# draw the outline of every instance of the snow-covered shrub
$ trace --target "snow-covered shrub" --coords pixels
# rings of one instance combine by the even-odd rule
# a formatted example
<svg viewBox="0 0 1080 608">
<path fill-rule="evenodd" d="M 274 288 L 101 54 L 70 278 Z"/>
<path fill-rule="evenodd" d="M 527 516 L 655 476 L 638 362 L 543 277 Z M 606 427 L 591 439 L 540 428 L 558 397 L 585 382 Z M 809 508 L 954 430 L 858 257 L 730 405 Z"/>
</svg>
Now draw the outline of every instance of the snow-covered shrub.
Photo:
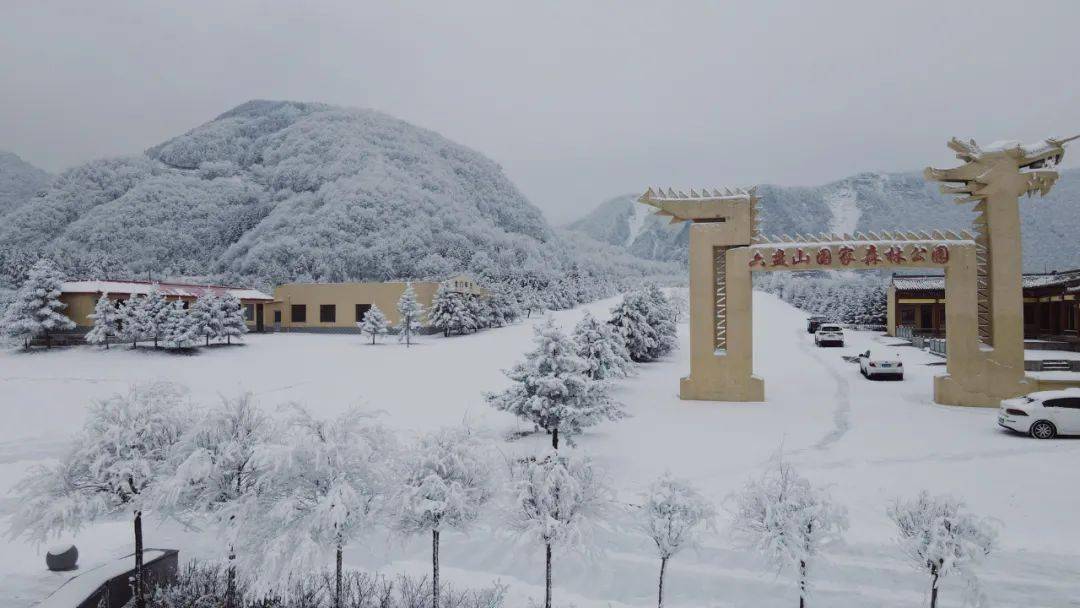
<svg viewBox="0 0 1080 608">
<path fill-rule="evenodd" d="M 39 336 L 45 336 L 47 346 L 51 347 L 51 338 L 56 332 L 75 329 L 75 324 L 62 312 L 67 306 L 60 299 L 63 280 L 58 270 L 48 259 L 42 259 L 31 267 L 25 280 L 16 293 L 13 301 L 8 305 L 0 325 L 7 336 L 24 340 L 24 348 L 29 348 L 30 340 Z"/>
<path fill-rule="evenodd" d="M 87 316 L 94 322 L 91 330 L 87 332 L 85 339 L 89 344 L 104 344 L 107 350 L 112 339 L 118 336 L 118 313 L 107 293 L 103 293 L 96 302 L 94 312 Z"/>
<path fill-rule="evenodd" d="M 397 308 L 400 318 L 398 329 L 398 333 L 399 341 L 404 340 L 407 346 L 410 346 L 413 333 L 419 330 L 421 325 L 421 316 L 424 312 L 423 307 L 417 299 L 415 291 L 411 283 L 407 283 L 406 287 L 397 304 Z"/>
<path fill-rule="evenodd" d="M 494 494 L 491 456 L 468 426 L 443 429 L 423 436 L 409 450 L 404 463 L 404 476 L 401 482 L 399 516 L 395 522 L 397 530 L 410 535 L 431 532 L 433 547 L 432 608 L 440 608 L 439 555 L 440 532 L 446 529 L 459 530 L 467 529 L 479 518 L 481 510 Z"/>
<path fill-rule="evenodd" d="M 604 518 L 613 497 L 602 475 L 589 458 L 576 455 L 570 456 L 551 450 L 535 458 L 514 463 L 512 471 L 515 496 L 510 509 L 508 523 L 523 539 L 541 543 L 545 548 L 545 608 L 552 607 L 552 572 L 554 549 L 574 549 L 589 546 L 591 527 Z"/>
<path fill-rule="evenodd" d="M 570 437 L 581 433 L 583 429 L 605 420 L 617 420 L 626 416 L 622 405 L 610 397 L 605 382 L 591 379 L 588 374 L 589 364 L 577 355 L 577 345 L 550 319 L 534 328 L 534 349 L 526 354 L 524 360 L 505 372 L 513 384 L 503 392 L 487 394 L 485 398 L 492 407 L 508 412 L 535 424 L 552 435 L 552 446 L 557 449 L 560 433 Z"/>
<path fill-rule="evenodd" d="M 341 556 L 344 546 L 368 532 L 383 514 L 391 488 L 391 463 L 396 450 L 390 431 L 371 424 L 362 412 L 349 411 L 333 419 L 316 419 L 300 406 L 294 406 L 294 413 L 284 428 L 274 434 L 273 440 L 256 448 L 254 467 L 259 472 L 255 484 L 256 505 L 246 510 L 238 535 L 239 556 L 260 587 L 278 589 L 292 576 L 302 576 L 324 569 L 328 553 L 336 553 L 337 577 L 341 575 Z"/>
<path fill-rule="evenodd" d="M 706 499 L 687 481 L 675 478 L 668 473 L 653 482 L 643 497 L 643 503 L 639 510 L 641 526 L 646 535 L 655 543 L 660 561 L 660 569 L 658 585 L 658 606 L 662 608 L 664 604 L 664 579 L 668 561 L 686 547 L 696 545 L 702 533 L 713 525 L 716 512 L 712 503 Z"/>
<path fill-rule="evenodd" d="M 984 599 L 980 591 L 978 579 L 973 566 L 997 547 L 997 531 L 990 521 L 965 512 L 963 502 L 948 496 L 932 496 L 924 490 L 915 498 L 908 501 L 896 499 L 888 509 L 888 515 L 897 526 L 899 543 L 902 551 L 914 567 L 930 576 L 930 608 L 936 608 L 941 579 L 954 574 L 966 584 L 968 592 L 965 599 L 976 605 L 981 605 Z"/>
<path fill-rule="evenodd" d="M 90 409 L 83 427 L 57 464 L 35 467 L 17 487 L 20 506 L 10 520 L 10 533 L 42 540 L 66 530 L 75 531 L 96 520 L 126 513 L 133 517 L 136 564 L 135 584 L 138 606 L 143 607 L 142 562 L 142 513 L 148 507 L 154 486 L 166 471 L 168 453 L 189 427 L 191 407 L 183 390 L 174 384 L 152 383 L 132 387 L 126 392 L 95 403 Z"/>
<path fill-rule="evenodd" d="M 372 307 L 366 312 L 362 321 L 357 324 L 361 332 L 370 336 L 372 340 L 372 344 L 375 344 L 378 336 L 387 334 L 390 329 L 390 323 L 385 315 L 377 305 L 372 305 Z"/>
<path fill-rule="evenodd" d="M 576 352 L 587 364 L 586 374 L 592 379 L 597 380 L 625 377 L 633 370 L 633 362 L 622 338 L 611 324 L 599 321 L 587 311 L 582 319 L 574 328 L 573 337 L 576 347 Z"/>
<path fill-rule="evenodd" d="M 848 526 L 845 508 L 834 503 L 826 492 L 813 486 L 788 465 L 779 458 L 761 478 L 749 482 L 734 498 L 732 530 L 745 546 L 758 551 L 779 570 L 792 570 L 795 574 L 800 596 L 800 606 L 804 606 L 810 590 L 811 570 L 824 544 L 839 539 Z"/>
</svg>

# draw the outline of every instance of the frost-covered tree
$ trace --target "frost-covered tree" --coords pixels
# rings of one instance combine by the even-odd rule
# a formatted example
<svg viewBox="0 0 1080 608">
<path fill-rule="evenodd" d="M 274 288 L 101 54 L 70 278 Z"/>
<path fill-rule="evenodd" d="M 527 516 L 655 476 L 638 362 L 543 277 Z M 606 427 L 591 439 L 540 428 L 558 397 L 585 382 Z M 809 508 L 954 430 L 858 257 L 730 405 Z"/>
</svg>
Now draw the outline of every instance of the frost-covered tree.
<svg viewBox="0 0 1080 608">
<path fill-rule="evenodd" d="M 372 344 L 375 344 L 378 336 L 383 335 L 389 332 L 390 326 L 389 320 L 377 305 L 373 305 L 366 313 L 362 321 L 357 324 L 361 332 L 369 335 L 372 340 Z"/>
<path fill-rule="evenodd" d="M 518 293 L 518 302 L 520 307 L 525 313 L 526 318 L 530 318 L 532 313 L 542 311 L 543 305 L 543 300 L 538 290 L 533 287 L 522 287 Z"/>
<path fill-rule="evenodd" d="M 686 319 L 689 312 L 689 302 L 687 289 L 681 288 L 672 291 L 669 296 L 671 304 L 675 322 L 679 323 Z"/>
<path fill-rule="evenodd" d="M 132 343 L 132 348 L 136 348 L 138 341 L 146 338 L 150 332 L 151 321 L 148 316 L 148 307 L 146 303 L 146 298 L 133 295 L 122 303 L 118 312 L 120 332 L 119 330 L 119 339 Z"/>
<path fill-rule="evenodd" d="M 460 294 L 449 289 L 444 285 L 440 285 L 435 294 L 428 312 L 428 319 L 431 326 L 442 331 L 445 337 L 449 336 L 451 331 L 457 328 L 455 318 L 462 305 Z"/>
<path fill-rule="evenodd" d="M 424 311 L 422 305 L 418 302 L 415 291 L 411 283 L 407 283 L 404 291 L 400 297 L 396 307 L 400 318 L 398 326 L 398 333 L 399 341 L 404 340 L 408 348 L 411 344 L 413 333 L 419 330 L 421 317 Z"/>
<path fill-rule="evenodd" d="M 465 303 L 467 324 L 467 331 L 476 331 L 481 328 L 489 328 L 493 326 L 494 322 L 494 317 L 487 298 L 481 298 L 475 295 L 465 295 L 463 298 Z"/>
<path fill-rule="evenodd" d="M 137 608 L 144 608 L 142 516 L 153 487 L 163 474 L 169 452 L 189 426 L 189 405 L 184 391 L 174 384 L 154 383 L 131 387 L 127 393 L 115 395 L 91 406 L 82 429 L 58 464 L 34 468 L 18 487 L 20 507 L 12 517 L 10 531 L 13 536 L 24 535 L 41 541 L 64 530 L 76 531 L 93 521 L 127 512 L 133 517 L 135 557 L 135 595 Z"/>
<path fill-rule="evenodd" d="M 656 545 L 660 561 L 660 569 L 658 583 L 658 607 L 664 607 L 664 580 L 668 561 L 686 547 L 695 545 L 704 531 L 712 527 L 716 512 L 712 503 L 705 498 L 687 481 L 675 478 L 668 473 L 651 483 L 639 511 L 642 529 Z"/>
<path fill-rule="evenodd" d="M 520 311 L 515 301 L 501 288 L 492 291 L 486 300 L 489 313 L 490 321 L 492 326 L 500 327 L 508 325 L 517 321 L 520 316 Z"/>
<path fill-rule="evenodd" d="M 199 417 L 171 448 L 168 457 L 168 474 L 157 483 L 153 492 L 155 510 L 189 525 L 208 524 L 222 531 L 229 562 L 226 595 L 226 608 L 235 607 L 236 574 L 234 546 L 240 526 L 256 502 L 254 492 L 259 473 L 256 467 L 255 451 L 273 437 L 273 422 L 255 404 L 251 394 L 247 393 L 231 399 L 223 397 L 218 405 Z"/>
<path fill-rule="evenodd" d="M 302 576 L 323 569 L 325 553 L 333 551 L 336 555 L 334 607 L 340 608 L 343 548 L 370 529 L 382 515 L 390 487 L 390 463 L 396 451 L 390 431 L 368 423 L 362 412 L 350 411 L 334 419 L 317 419 L 297 405 L 294 414 L 282 431 L 275 434 L 274 441 L 259 447 L 255 454 L 257 505 L 242 524 L 239 538 L 245 549 L 241 554 L 250 562 L 248 571 L 258 573 L 260 584 L 279 587 L 291 575 Z"/>
<path fill-rule="evenodd" d="M 118 314 L 113 303 L 109 298 L 107 293 L 103 293 L 96 302 L 94 312 L 87 316 L 94 322 L 91 330 L 87 332 L 85 339 L 89 344 L 104 344 L 107 350 L 109 348 L 110 340 L 118 336 Z"/>
<path fill-rule="evenodd" d="M 591 379 L 587 373 L 588 363 L 577 355 L 575 342 L 560 330 L 552 319 L 534 328 L 534 349 L 526 354 L 524 360 L 505 372 L 513 384 L 503 391 L 486 395 L 488 403 L 499 410 L 508 412 L 533 423 L 552 435 L 552 447 L 558 449 L 560 433 L 571 437 L 604 420 L 617 420 L 626 416 L 620 403 L 611 398 L 606 383 Z"/>
<path fill-rule="evenodd" d="M 978 579 L 972 567 L 997 547 L 997 530 L 988 520 L 963 512 L 964 503 L 949 496 L 932 496 L 924 490 L 913 500 L 907 501 L 896 499 L 888 509 L 888 515 L 897 526 L 900 547 L 913 566 L 930 576 L 930 608 L 936 608 L 941 579 L 954 573 L 965 582 L 968 588 L 967 600 L 979 606 L 982 600 Z"/>
<path fill-rule="evenodd" d="M 810 588 L 811 569 L 824 543 L 840 538 L 847 527 L 846 510 L 833 502 L 827 493 L 814 487 L 788 465 L 778 458 L 772 467 L 759 479 L 750 481 L 734 499 L 732 531 L 745 545 L 760 552 L 768 561 L 781 570 L 790 569 L 795 573 L 799 591 L 799 607 L 804 608 Z"/>
<path fill-rule="evenodd" d="M 173 314 L 172 305 L 155 284 L 149 292 L 141 301 L 146 322 L 147 336 L 153 340 L 154 348 L 158 348 L 159 342 L 163 337 L 164 331 Z"/>
<path fill-rule="evenodd" d="M 423 436 L 410 450 L 404 465 L 399 514 L 395 527 L 407 534 L 432 533 L 432 608 L 438 608 L 440 597 L 440 566 L 439 555 L 440 533 L 447 529 L 465 530 L 477 520 L 482 509 L 495 493 L 490 456 L 469 426 L 443 429 Z"/>
<path fill-rule="evenodd" d="M 223 314 L 219 314 L 219 306 L 218 299 L 211 293 L 207 292 L 199 296 L 189 311 L 194 327 L 195 334 L 203 338 L 207 347 L 211 340 L 219 338 L 223 333 Z"/>
<path fill-rule="evenodd" d="M 170 345 L 178 349 L 191 347 L 198 340 L 197 327 L 193 318 L 180 300 L 170 302 L 166 308 L 168 312 L 159 326 L 160 339 L 166 346 Z"/>
<path fill-rule="evenodd" d="M 62 312 L 68 306 L 60 301 L 63 280 L 58 270 L 48 259 L 41 259 L 31 267 L 25 280 L 16 293 L 14 299 L 8 306 L 1 324 L 6 335 L 24 340 L 24 348 L 29 348 L 30 340 L 41 335 L 45 337 L 47 347 L 51 347 L 51 338 L 56 332 L 75 329 L 75 324 Z"/>
<path fill-rule="evenodd" d="M 227 344 L 231 344 L 231 339 L 234 337 L 239 338 L 248 333 L 243 304 L 231 293 L 226 293 L 217 299 L 219 314 L 221 325 L 221 335 L 225 336 Z"/>
<path fill-rule="evenodd" d="M 676 315 L 671 304 L 661 290 L 654 285 L 650 284 L 624 295 L 623 299 L 612 311 L 612 315 L 609 321 L 623 338 L 632 359 L 638 362 L 652 361 L 670 352 L 676 344 Z"/>
<path fill-rule="evenodd" d="M 509 526 L 527 540 L 539 541 L 545 548 L 545 608 L 552 607 L 552 583 L 553 549 L 558 548 L 577 548 L 588 545 L 590 526 L 603 518 L 610 504 L 611 494 L 601 474 L 586 456 L 565 456 L 553 450 L 541 456 L 516 463 L 512 469 L 514 494 L 509 521 Z"/>
<path fill-rule="evenodd" d="M 634 366 L 624 342 L 611 324 L 601 322 L 587 312 L 574 328 L 573 337 L 576 347 L 576 352 L 587 364 L 586 374 L 593 380 L 604 380 L 627 376 Z"/>
</svg>

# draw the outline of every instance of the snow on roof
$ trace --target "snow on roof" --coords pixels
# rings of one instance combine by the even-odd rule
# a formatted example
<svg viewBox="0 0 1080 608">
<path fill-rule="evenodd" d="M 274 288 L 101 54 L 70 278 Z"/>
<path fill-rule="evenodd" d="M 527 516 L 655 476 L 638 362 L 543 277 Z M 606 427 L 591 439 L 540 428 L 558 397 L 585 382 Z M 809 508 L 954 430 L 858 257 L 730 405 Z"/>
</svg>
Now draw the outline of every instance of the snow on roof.
<svg viewBox="0 0 1080 608">
<path fill-rule="evenodd" d="M 183 297 L 192 297 L 196 298 L 208 293 L 219 296 L 229 293 L 241 300 L 254 300 L 273 301 L 272 297 L 258 290 L 254 289 L 212 285 L 199 285 L 179 283 L 154 283 L 142 281 L 89 280 L 91 281 L 67 281 L 62 284 L 62 293 L 107 293 L 114 294 L 147 295 L 155 286 L 164 296 Z"/>
<path fill-rule="evenodd" d="M 937 275 L 932 276 L 922 275 L 897 275 L 892 277 L 892 284 L 897 290 L 908 291 L 943 291 L 945 287 L 945 280 L 943 276 Z M 1051 273 L 1029 274 L 1022 275 L 1022 288 L 1030 288 L 1050 287 L 1068 284 L 1074 282 L 1080 283 L 1080 269 Z M 1080 288 L 1080 284 L 1069 289 L 1070 291 Z"/>
</svg>

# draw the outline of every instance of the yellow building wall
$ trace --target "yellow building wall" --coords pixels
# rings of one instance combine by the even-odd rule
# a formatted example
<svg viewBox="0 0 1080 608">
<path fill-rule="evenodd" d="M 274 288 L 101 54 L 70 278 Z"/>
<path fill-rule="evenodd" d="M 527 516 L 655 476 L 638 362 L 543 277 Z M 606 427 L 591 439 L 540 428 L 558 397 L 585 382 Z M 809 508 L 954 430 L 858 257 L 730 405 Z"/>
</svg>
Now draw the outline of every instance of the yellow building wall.
<svg viewBox="0 0 1080 608">
<path fill-rule="evenodd" d="M 267 329 L 275 328 L 274 311 L 281 311 L 280 329 L 355 329 L 357 322 L 355 308 L 357 304 L 378 306 L 392 324 L 396 325 L 400 320 L 397 310 L 397 304 L 406 287 L 404 282 L 380 283 L 295 283 L 278 286 L 274 291 L 274 304 L 267 305 L 265 323 Z M 435 293 L 440 285 L 436 282 L 412 282 L 419 303 L 427 310 L 431 305 Z M 335 322 L 320 322 L 320 305 L 336 305 Z M 306 322 L 292 322 L 293 305 L 306 305 Z M 426 314 L 420 321 L 426 325 Z"/>
<path fill-rule="evenodd" d="M 80 328 L 89 328 L 93 326 L 93 322 L 88 316 L 93 313 L 99 296 L 95 294 L 85 293 L 69 293 L 60 295 L 60 301 L 68 306 L 63 312 Z M 251 331 L 256 328 L 256 318 L 254 314 L 250 320 L 245 319 L 245 323 Z M 171 301 L 178 299 L 194 302 L 195 298 L 181 298 L 166 296 L 166 300 Z M 123 301 L 128 299 L 126 295 L 122 296 L 110 296 L 110 300 L 115 301 L 119 300 Z M 257 309 L 259 302 L 242 301 L 243 305 L 253 304 Z"/>
</svg>

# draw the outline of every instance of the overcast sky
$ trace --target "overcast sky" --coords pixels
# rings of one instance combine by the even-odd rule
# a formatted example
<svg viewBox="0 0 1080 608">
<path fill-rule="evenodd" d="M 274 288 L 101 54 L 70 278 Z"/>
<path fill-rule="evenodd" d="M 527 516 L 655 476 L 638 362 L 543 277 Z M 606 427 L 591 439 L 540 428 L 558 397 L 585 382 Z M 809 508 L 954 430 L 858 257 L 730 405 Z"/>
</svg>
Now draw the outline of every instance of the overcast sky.
<svg viewBox="0 0 1080 608">
<path fill-rule="evenodd" d="M 134 153 L 209 120 L 251 98 L 315 101 L 377 109 L 439 132 L 496 160 L 529 198 L 558 223 L 577 216 L 608 197 L 658 184 L 680 187 L 766 183 L 812 186 L 862 171 L 899 171 L 952 162 L 944 143 L 952 135 L 988 141 L 1073 135 L 1080 127 L 1080 2 L 942 1 L 765 2 L 493 1 L 201 2 L 5 0 L 0 26 L 0 147 L 53 172 L 96 157 Z M 1080 167 L 1080 148 L 1066 164 Z"/>
</svg>

